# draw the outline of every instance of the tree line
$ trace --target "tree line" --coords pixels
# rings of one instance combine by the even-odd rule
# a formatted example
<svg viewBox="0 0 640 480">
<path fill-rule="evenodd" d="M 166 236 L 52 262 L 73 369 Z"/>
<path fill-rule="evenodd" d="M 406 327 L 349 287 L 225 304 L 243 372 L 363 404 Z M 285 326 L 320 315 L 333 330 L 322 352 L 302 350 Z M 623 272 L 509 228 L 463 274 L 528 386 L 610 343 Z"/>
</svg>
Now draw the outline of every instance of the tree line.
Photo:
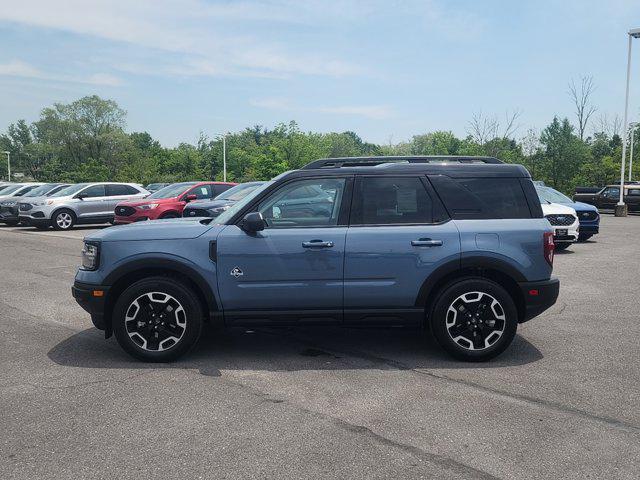
<svg viewBox="0 0 640 480">
<path fill-rule="evenodd" d="M 303 132 L 295 122 L 280 124 L 271 129 L 256 125 L 227 135 L 227 179 L 234 181 L 265 180 L 319 158 L 372 155 L 483 155 L 494 156 L 506 162 L 524 164 L 535 178 L 569 194 L 575 186 L 599 186 L 616 181 L 619 177 L 622 141 L 620 126 L 602 119 L 591 135 L 586 135 L 589 120 L 595 110 L 589 102 L 591 83 L 583 81 L 580 85 L 573 84 L 577 120 L 575 125 L 566 118 L 554 117 L 540 133 L 530 128 L 522 138 L 516 138 L 518 111 L 508 114 L 503 121 L 477 113 L 470 119 L 467 137 L 460 138 L 449 131 L 435 131 L 413 136 L 410 140 L 396 143 L 378 144 L 364 142 L 355 132 L 329 133 Z M 113 101 L 94 96 L 88 96 L 68 104 L 57 104 L 43 109 L 39 119 L 29 125 L 24 119 L 11 124 L 0 138 L 0 150 L 10 151 L 13 170 L 32 180 L 76 182 L 95 181 L 122 181 L 142 183 L 182 181 L 200 179 L 222 180 L 222 141 L 202 134 L 195 145 L 186 143 L 171 148 L 163 147 L 148 132 L 126 132 L 126 112 Z M 640 148 L 634 150 L 634 178 L 640 171 Z M 0 162 L 0 175 L 6 178 L 6 162 Z M 636 132 L 635 142 L 640 147 L 640 132 Z"/>
</svg>

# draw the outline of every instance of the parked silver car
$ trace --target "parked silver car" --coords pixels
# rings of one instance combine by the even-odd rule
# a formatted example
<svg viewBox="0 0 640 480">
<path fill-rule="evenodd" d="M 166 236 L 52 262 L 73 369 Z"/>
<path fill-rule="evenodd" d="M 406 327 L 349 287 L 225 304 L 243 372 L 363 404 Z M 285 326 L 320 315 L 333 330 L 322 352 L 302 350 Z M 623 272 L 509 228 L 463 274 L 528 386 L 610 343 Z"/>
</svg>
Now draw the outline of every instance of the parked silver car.
<svg viewBox="0 0 640 480">
<path fill-rule="evenodd" d="M 126 200 L 142 198 L 149 195 L 148 191 L 137 185 L 128 183 L 101 182 L 97 183 L 83 183 L 72 185 L 47 197 L 31 198 L 27 201 L 19 202 L 19 221 L 24 224 L 36 226 L 41 229 L 52 227 L 57 230 L 68 230 L 77 224 L 95 224 L 112 222 L 114 217 L 114 210 L 117 203 Z"/>
</svg>

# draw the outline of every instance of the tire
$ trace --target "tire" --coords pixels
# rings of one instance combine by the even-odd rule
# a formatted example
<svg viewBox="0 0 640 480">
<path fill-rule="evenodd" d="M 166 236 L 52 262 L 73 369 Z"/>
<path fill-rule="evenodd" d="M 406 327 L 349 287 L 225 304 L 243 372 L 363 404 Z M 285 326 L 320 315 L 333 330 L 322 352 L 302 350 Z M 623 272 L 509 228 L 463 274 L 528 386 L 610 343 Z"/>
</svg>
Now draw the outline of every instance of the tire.
<svg viewBox="0 0 640 480">
<path fill-rule="evenodd" d="M 571 243 L 565 242 L 561 242 L 563 243 L 559 243 L 555 244 L 555 246 L 554 250 L 560 252 L 558 251 L 563 251 L 567 249 L 570 245 L 571 247 Z"/>
<path fill-rule="evenodd" d="M 517 330 L 518 318 L 516 306 L 510 294 L 500 285 L 490 280 L 482 278 L 470 278 L 454 282 L 445 287 L 435 303 L 430 318 L 431 329 L 438 343 L 451 355 L 460 360 L 471 362 L 480 362 L 490 360 L 503 352 L 512 342 Z"/>
<path fill-rule="evenodd" d="M 51 220 L 51 226 L 56 230 L 64 230 L 62 231 L 70 230 L 73 228 L 76 222 L 76 216 L 72 210 L 66 209 L 62 209 L 55 212 Z"/>
<path fill-rule="evenodd" d="M 11 227 L 19 226 L 18 225 L 19 223 L 20 222 L 11 220 L 12 221 L 5 221 L 6 226 Z"/>
<path fill-rule="evenodd" d="M 578 238 L 578 242 L 582 243 L 587 241 L 588 240 L 593 236 L 589 234 L 579 234 Z"/>
<path fill-rule="evenodd" d="M 188 352 L 197 342 L 201 334 L 203 318 L 203 311 L 197 296 L 190 288 L 173 278 L 162 276 L 156 276 L 143 279 L 135 283 L 122 292 L 116 302 L 112 317 L 113 332 L 120 346 L 134 358 L 149 362 L 169 362 L 177 359 Z M 168 306 L 172 309 L 167 311 Z"/>
</svg>

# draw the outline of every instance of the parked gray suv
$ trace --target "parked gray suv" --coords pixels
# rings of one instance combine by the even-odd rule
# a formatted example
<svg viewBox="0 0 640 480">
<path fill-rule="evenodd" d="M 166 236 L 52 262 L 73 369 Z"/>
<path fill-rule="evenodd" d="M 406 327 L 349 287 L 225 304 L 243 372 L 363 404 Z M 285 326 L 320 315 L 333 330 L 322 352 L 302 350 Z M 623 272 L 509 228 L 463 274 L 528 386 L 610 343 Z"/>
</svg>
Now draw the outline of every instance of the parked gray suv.
<svg viewBox="0 0 640 480">
<path fill-rule="evenodd" d="M 57 230 L 68 230 L 77 224 L 95 224 L 112 222 L 114 218 L 114 210 L 117 203 L 126 200 L 143 198 L 150 193 L 139 185 L 124 183 L 101 182 L 99 183 L 82 183 L 73 185 L 61 190 L 50 196 L 33 198 L 19 203 L 19 220 L 22 224 L 31 225 L 41 229 L 46 229 L 51 226 Z"/>
</svg>

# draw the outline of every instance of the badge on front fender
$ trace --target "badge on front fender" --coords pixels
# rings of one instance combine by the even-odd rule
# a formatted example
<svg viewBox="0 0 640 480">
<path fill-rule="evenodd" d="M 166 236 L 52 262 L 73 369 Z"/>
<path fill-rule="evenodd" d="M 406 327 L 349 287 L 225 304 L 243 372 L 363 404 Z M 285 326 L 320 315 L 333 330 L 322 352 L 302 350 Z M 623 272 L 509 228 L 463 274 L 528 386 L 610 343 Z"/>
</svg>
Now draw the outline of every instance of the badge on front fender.
<svg viewBox="0 0 640 480">
<path fill-rule="evenodd" d="M 241 269 L 237 267 L 235 267 L 231 270 L 230 275 L 236 278 L 237 278 L 244 275 Z"/>
</svg>

